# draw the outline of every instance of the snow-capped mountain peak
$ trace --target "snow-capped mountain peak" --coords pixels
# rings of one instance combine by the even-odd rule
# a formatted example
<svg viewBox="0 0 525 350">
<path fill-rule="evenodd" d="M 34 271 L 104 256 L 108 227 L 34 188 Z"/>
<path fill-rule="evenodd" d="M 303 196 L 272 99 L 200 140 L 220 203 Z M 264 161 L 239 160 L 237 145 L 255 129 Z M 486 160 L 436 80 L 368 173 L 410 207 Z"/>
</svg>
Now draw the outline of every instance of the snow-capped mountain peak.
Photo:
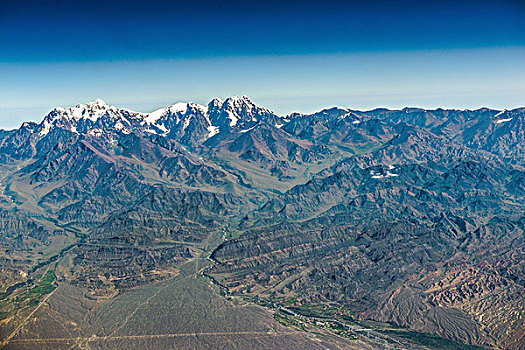
<svg viewBox="0 0 525 350">
<path fill-rule="evenodd" d="M 145 124 L 151 127 L 159 129 L 164 134 L 166 134 L 182 122 L 182 128 L 186 129 L 190 123 L 191 119 L 197 114 L 204 116 L 204 120 L 208 120 L 205 118 L 207 111 L 207 107 L 191 102 L 181 102 L 159 109 L 153 112 L 144 114 L 144 118 L 141 124 Z M 156 132 L 152 129 L 149 129 L 150 132 Z M 209 123 L 205 126 L 208 127 Z"/>
<path fill-rule="evenodd" d="M 186 113 L 188 109 L 189 103 L 179 102 L 169 107 L 170 112 L 175 113 L 179 113 L 184 114 Z"/>
<path fill-rule="evenodd" d="M 100 119 L 105 119 L 112 120 L 112 126 L 119 125 L 131 125 L 130 121 L 125 117 L 132 117 L 138 113 L 125 110 L 120 110 L 113 106 L 108 105 L 100 98 L 86 104 L 78 104 L 74 107 L 57 107 L 47 114 L 38 128 L 40 136 L 44 136 L 50 131 L 52 127 L 59 127 L 77 133 L 81 129 L 86 132 L 94 127 L 98 124 Z M 102 123 L 107 124 L 107 121 Z"/>
<path fill-rule="evenodd" d="M 86 104 L 78 104 L 74 107 L 57 107 L 48 114 L 45 119 L 48 119 L 48 121 L 54 120 L 58 118 L 63 118 L 75 120 L 85 119 L 89 119 L 95 121 L 109 110 L 116 111 L 116 107 L 107 105 L 104 101 L 100 99 L 95 100 Z"/>
<path fill-rule="evenodd" d="M 102 108 L 109 107 L 102 99 L 98 98 L 86 104 L 87 107 L 94 108 Z"/>
<path fill-rule="evenodd" d="M 249 105 L 253 105 L 253 104 L 247 96 L 243 95 L 241 96 L 235 96 L 229 97 L 223 102 L 226 104 L 235 106 L 245 104 Z"/>
<path fill-rule="evenodd" d="M 208 115 L 210 120 L 210 124 L 218 127 L 222 130 L 228 130 L 233 128 L 238 129 L 246 129 L 252 127 L 256 123 L 262 120 L 274 124 L 280 118 L 271 111 L 265 108 L 259 107 L 252 102 L 247 96 L 243 95 L 244 96 L 236 96 L 228 97 L 223 101 L 217 98 L 213 99 L 208 106 Z"/>
<path fill-rule="evenodd" d="M 101 98 L 85 104 L 79 104 L 73 107 L 57 107 L 48 114 L 35 130 L 42 136 L 46 135 L 55 127 L 67 130 L 74 133 L 93 135 L 90 131 L 95 129 L 105 132 L 147 132 L 165 136 L 171 133 L 178 135 L 186 130 L 193 130 L 197 128 L 199 133 L 208 131 L 208 136 L 232 129 L 246 129 L 263 120 L 272 124 L 282 124 L 279 117 L 269 110 L 257 106 L 246 96 L 233 96 L 223 100 L 215 98 L 206 106 L 191 102 L 179 102 L 149 113 L 136 112 L 106 104 Z M 95 135 L 101 135 L 98 131 Z"/>
<path fill-rule="evenodd" d="M 144 119 L 147 124 L 155 124 L 160 119 L 165 116 L 169 114 L 176 114 L 183 115 L 187 114 L 188 110 L 194 111 L 195 110 L 201 111 L 202 113 L 206 113 L 208 108 L 204 106 L 191 102 L 178 102 L 178 103 L 171 105 L 167 107 L 156 110 L 150 113 L 144 113 Z"/>
<path fill-rule="evenodd" d="M 219 106 L 219 107 L 223 105 L 224 101 L 221 99 L 217 97 L 213 98 L 209 103 L 209 105 L 215 106 Z"/>
<path fill-rule="evenodd" d="M 248 98 L 249 97 L 242 95 L 244 96 L 233 96 L 226 99 L 222 105 L 222 109 L 225 110 L 240 112 L 249 112 L 253 109 L 258 107 Z"/>
</svg>

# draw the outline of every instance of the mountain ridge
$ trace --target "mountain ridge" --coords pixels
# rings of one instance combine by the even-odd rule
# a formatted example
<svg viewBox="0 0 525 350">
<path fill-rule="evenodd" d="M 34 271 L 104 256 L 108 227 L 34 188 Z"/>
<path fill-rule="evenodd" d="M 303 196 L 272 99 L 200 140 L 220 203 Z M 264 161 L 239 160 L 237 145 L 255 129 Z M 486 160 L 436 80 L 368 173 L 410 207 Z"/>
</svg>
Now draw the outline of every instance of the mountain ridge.
<svg viewBox="0 0 525 350">
<path fill-rule="evenodd" d="M 445 112 L 478 112 L 482 111 L 493 112 L 495 116 L 514 111 L 522 111 L 525 107 L 518 107 L 510 109 L 499 110 L 486 107 L 482 107 L 475 109 L 446 109 L 440 108 L 432 109 L 417 107 L 405 107 L 401 109 L 375 108 L 368 110 L 354 110 L 343 107 L 327 107 L 313 113 L 305 113 L 295 112 L 285 115 L 279 115 L 268 109 L 256 106 L 245 94 L 241 96 L 232 96 L 222 100 L 216 97 L 210 101 L 207 106 L 192 102 L 178 102 L 156 110 L 152 112 L 139 112 L 124 108 L 119 108 L 105 103 L 102 99 L 98 98 L 85 104 L 78 104 L 74 107 L 56 107 L 45 116 L 42 122 L 23 122 L 41 124 L 45 120 L 62 113 L 69 113 L 73 119 L 81 119 L 85 118 L 95 121 L 106 111 L 124 111 L 144 118 L 145 123 L 149 125 L 154 123 L 165 114 L 181 112 L 184 114 L 189 106 L 207 112 L 210 108 L 222 110 L 226 106 L 239 108 L 239 103 L 262 110 L 266 113 L 271 114 L 283 119 L 298 118 L 307 116 L 333 116 L 335 111 L 335 115 L 367 114 L 374 115 L 378 113 L 391 112 L 436 112 L 440 111 Z M 4 130 L 6 129 L 1 130 L 7 131 L 15 129 Z"/>
<path fill-rule="evenodd" d="M 278 306 L 270 309 L 280 321 L 299 313 L 320 308 L 344 308 L 354 322 L 377 322 L 420 334 L 428 333 L 471 346 L 519 349 L 524 340 L 525 274 L 522 259 L 525 248 L 525 109 L 497 110 L 483 108 L 475 110 L 403 108 L 359 111 L 337 106 L 314 113 L 282 116 L 255 104 L 246 96 L 213 99 L 206 105 L 179 103 L 145 114 L 107 105 L 101 100 L 66 108 L 55 107 L 40 123 L 25 122 L 17 129 L 0 132 L 0 261 L 5 261 L 0 289 L 14 291 L 0 301 L 0 314 L 9 316 L 0 333 L 17 325 L 15 316 L 42 300 L 37 295 L 27 296 L 19 286 L 33 286 L 49 270 L 57 280 L 55 287 L 81 291 L 102 304 L 175 277 L 183 268 L 201 260 L 207 264 L 203 271 L 194 267 L 195 278 L 208 278 L 229 298 Z M 421 349 L 417 344 L 382 333 L 389 345 L 400 341 L 409 349 Z"/>
</svg>

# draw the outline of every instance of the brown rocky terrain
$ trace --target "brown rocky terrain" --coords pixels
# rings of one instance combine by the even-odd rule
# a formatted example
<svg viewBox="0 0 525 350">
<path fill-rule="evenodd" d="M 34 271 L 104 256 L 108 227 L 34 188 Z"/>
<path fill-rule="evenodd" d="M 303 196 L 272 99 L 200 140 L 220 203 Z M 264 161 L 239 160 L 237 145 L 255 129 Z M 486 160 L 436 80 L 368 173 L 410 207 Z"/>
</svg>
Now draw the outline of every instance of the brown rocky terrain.
<svg viewBox="0 0 525 350">
<path fill-rule="evenodd" d="M 190 347 L 261 348 L 478 349 L 482 347 L 523 350 L 525 342 L 525 241 L 524 110 L 429 110 L 417 109 L 357 111 L 334 107 L 309 115 L 278 116 L 243 96 L 211 101 L 207 106 L 183 102 L 146 114 L 106 105 L 102 100 L 74 107 L 53 109 L 40 123 L 24 123 L 18 130 L 0 131 L 0 335 L 6 348 L 114 348 Z"/>
</svg>

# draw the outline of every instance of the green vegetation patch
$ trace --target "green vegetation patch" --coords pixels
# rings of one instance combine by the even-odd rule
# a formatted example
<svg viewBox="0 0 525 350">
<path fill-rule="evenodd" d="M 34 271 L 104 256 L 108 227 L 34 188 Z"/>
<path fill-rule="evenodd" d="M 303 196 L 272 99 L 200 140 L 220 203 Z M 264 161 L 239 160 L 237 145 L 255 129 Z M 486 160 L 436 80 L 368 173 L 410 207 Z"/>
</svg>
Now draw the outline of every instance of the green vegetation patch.
<svg viewBox="0 0 525 350">
<path fill-rule="evenodd" d="M 487 348 L 477 346 L 464 344 L 460 343 L 434 335 L 430 334 L 411 331 L 384 330 L 383 333 L 410 341 L 414 343 L 433 348 L 447 350 L 482 350 Z"/>
<path fill-rule="evenodd" d="M 283 313 L 275 313 L 274 315 L 273 313 L 273 318 L 280 323 L 285 326 L 300 326 L 298 322 L 295 320 L 294 319 L 282 314 Z"/>
<path fill-rule="evenodd" d="M 346 320 L 353 320 L 352 313 L 348 311 L 341 307 L 336 307 L 322 304 L 320 305 L 309 305 L 291 306 L 287 306 L 288 309 L 300 315 L 307 317 L 325 318 L 327 319 L 332 318 L 337 316 L 341 317 L 345 317 Z"/>
<path fill-rule="evenodd" d="M 15 302 L 19 303 L 26 302 L 28 306 L 36 306 L 42 296 L 46 295 L 52 292 L 56 287 L 53 283 L 55 279 L 54 271 L 48 270 L 42 278 L 38 282 L 34 287 L 25 291 L 19 295 L 15 298 Z"/>
</svg>

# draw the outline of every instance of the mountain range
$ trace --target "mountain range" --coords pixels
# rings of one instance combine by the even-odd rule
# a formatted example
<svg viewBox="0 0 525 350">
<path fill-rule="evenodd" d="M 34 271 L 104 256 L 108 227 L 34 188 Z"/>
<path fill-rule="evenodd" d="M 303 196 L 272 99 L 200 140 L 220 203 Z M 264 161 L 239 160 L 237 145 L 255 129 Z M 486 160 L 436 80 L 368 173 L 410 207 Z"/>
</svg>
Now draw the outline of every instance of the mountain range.
<svg viewBox="0 0 525 350">
<path fill-rule="evenodd" d="M 49 112 L 40 123 L 25 122 L 16 130 L 0 130 L 0 333 L 5 348 L 109 347 L 132 348 L 188 347 L 180 343 L 140 343 L 137 334 L 158 341 L 162 337 L 155 332 L 167 323 L 160 309 L 187 294 L 195 296 L 196 310 L 176 317 L 176 324 L 195 325 L 205 337 L 222 332 L 241 337 L 238 344 L 205 341 L 198 347 L 253 348 L 386 348 L 429 349 L 452 348 L 525 349 L 525 108 L 498 110 L 486 108 L 471 110 L 406 108 L 398 110 L 380 109 L 362 111 L 336 107 L 314 113 L 280 116 L 243 96 L 212 100 L 206 107 L 195 103 L 178 103 L 147 114 L 108 105 L 101 100 Z M 264 336 L 249 339 L 252 329 L 240 334 L 220 328 L 235 322 L 229 318 L 216 319 L 218 312 L 204 312 L 211 304 L 229 308 L 229 313 L 258 320 L 258 329 L 269 327 Z M 133 298 L 147 300 L 154 313 L 140 318 Z M 270 331 L 290 335 L 264 340 Z M 323 340 L 311 340 L 317 334 L 325 334 Z M 162 335 L 173 334 L 174 325 Z"/>
</svg>

